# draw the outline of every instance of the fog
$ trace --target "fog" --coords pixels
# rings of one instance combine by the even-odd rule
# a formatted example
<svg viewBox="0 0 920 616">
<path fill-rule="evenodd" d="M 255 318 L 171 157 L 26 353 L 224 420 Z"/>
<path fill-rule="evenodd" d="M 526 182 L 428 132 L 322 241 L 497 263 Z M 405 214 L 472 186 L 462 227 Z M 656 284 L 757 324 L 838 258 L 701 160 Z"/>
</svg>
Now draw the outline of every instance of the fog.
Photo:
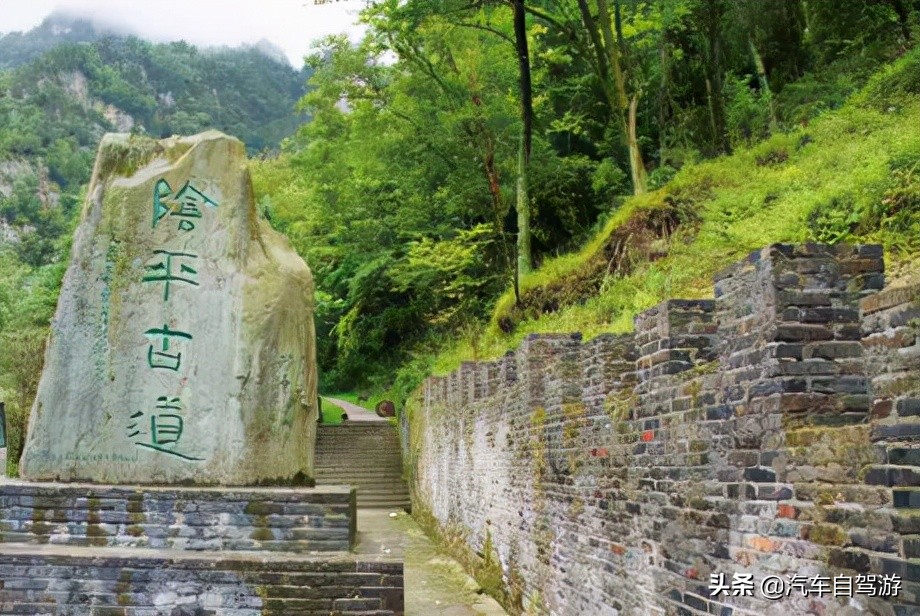
<svg viewBox="0 0 920 616">
<path fill-rule="evenodd" d="M 362 29 L 355 25 L 359 11 L 366 3 L 362 0 L 347 0 L 316 7 L 312 0 L 162 0 L 0 0 L 0 33 L 29 30 L 53 13 L 83 17 L 106 29 L 132 34 L 156 42 L 184 40 L 199 46 L 254 44 L 264 39 L 281 49 L 293 65 L 299 68 L 315 40 L 329 34 L 346 33 L 353 39 L 359 37 Z"/>
</svg>

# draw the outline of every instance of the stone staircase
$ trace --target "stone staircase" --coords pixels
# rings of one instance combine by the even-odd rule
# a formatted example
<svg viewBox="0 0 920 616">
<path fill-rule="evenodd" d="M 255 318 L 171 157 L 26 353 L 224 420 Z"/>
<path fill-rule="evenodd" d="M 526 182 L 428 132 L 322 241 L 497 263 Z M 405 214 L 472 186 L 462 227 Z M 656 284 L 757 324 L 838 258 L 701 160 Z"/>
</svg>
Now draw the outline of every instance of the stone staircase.
<svg viewBox="0 0 920 616">
<path fill-rule="evenodd" d="M 408 489 L 402 474 L 402 461 L 398 434 L 395 427 L 388 422 L 349 422 L 339 425 L 318 425 L 315 459 L 315 474 L 317 486 L 350 485 L 356 488 L 358 508 L 388 508 L 409 510 L 410 504 Z"/>
</svg>

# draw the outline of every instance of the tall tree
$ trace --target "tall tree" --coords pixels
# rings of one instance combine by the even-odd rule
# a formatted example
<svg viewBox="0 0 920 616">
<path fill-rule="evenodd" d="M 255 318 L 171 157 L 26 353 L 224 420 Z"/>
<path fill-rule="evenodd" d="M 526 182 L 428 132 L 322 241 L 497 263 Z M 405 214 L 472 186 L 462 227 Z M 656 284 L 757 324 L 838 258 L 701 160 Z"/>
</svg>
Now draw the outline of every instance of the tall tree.
<svg viewBox="0 0 920 616">
<path fill-rule="evenodd" d="M 526 23 L 525 0 L 512 0 L 515 47 L 518 61 L 521 114 L 521 140 L 518 164 L 516 209 L 518 222 L 516 297 L 519 297 L 519 276 L 530 272 L 532 268 L 531 253 L 530 204 L 528 194 L 528 171 L 531 157 L 533 124 L 533 101 L 531 71 Z"/>
<path fill-rule="evenodd" d="M 588 32 L 597 57 L 598 77 L 605 83 L 603 90 L 621 125 L 621 132 L 629 152 L 629 164 L 634 194 L 641 194 L 647 191 L 647 173 L 638 140 L 637 117 L 638 105 L 642 95 L 641 87 L 630 86 L 627 44 L 623 36 L 620 0 L 614 0 L 615 17 L 611 15 L 607 0 L 596 0 L 597 14 L 596 19 L 587 0 L 577 0 L 583 23 Z M 614 35 L 614 19 L 616 27 Z"/>
</svg>

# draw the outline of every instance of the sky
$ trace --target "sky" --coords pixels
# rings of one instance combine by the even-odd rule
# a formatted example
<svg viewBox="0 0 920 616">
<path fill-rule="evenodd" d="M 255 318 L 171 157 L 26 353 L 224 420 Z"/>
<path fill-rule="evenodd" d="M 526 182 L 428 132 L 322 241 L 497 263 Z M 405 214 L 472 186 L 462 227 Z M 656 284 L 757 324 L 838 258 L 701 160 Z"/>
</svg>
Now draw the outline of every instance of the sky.
<svg viewBox="0 0 920 616">
<path fill-rule="evenodd" d="M 292 64 L 299 68 L 313 41 L 326 35 L 346 32 L 354 39 L 360 36 L 361 29 L 355 25 L 359 11 L 366 3 L 362 0 L 345 0 L 321 6 L 315 6 L 313 0 L 5 0 L 0 0 L 0 33 L 30 30 L 55 10 L 90 17 L 99 23 L 124 27 L 131 33 L 156 42 L 184 40 L 199 46 L 237 45 L 266 39 L 283 50 Z"/>
</svg>

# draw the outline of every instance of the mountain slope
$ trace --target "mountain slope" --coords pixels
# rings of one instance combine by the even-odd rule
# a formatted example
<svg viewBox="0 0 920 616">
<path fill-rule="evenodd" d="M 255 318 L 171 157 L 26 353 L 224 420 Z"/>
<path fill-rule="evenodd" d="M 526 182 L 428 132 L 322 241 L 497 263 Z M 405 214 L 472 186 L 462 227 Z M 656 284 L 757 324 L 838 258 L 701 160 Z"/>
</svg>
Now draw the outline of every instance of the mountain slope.
<svg viewBox="0 0 920 616">
<path fill-rule="evenodd" d="M 100 33 L 89 22 L 54 17 L 26 34 L 8 34 L 0 39 L 0 66 L 15 67 L 0 71 L 0 237 L 14 247 L 20 260 L 34 267 L 52 262 L 62 253 L 55 244 L 65 236 L 70 216 L 81 199 L 80 191 L 89 176 L 98 140 L 106 132 L 143 132 L 157 137 L 196 133 L 213 127 L 242 139 L 251 153 L 275 148 L 305 120 L 293 108 L 304 92 L 308 71 L 299 71 L 255 48 L 200 50 L 186 43 L 154 44 L 135 37 Z"/>
<path fill-rule="evenodd" d="M 580 252 L 549 261 L 523 281 L 519 306 L 510 290 L 499 300 L 488 328 L 443 350 L 433 361 L 434 372 L 448 372 L 464 359 L 498 356 L 533 332 L 582 331 L 588 338 L 602 332 L 631 330 L 634 315 L 666 298 L 703 297 L 710 295 L 712 274 L 750 252 L 774 242 L 879 242 L 886 247 L 886 259 L 896 272 L 914 270 L 920 249 L 920 57 L 917 48 L 876 75 L 838 111 L 829 112 L 789 133 L 779 134 L 755 146 L 709 162 L 687 166 L 661 190 L 627 200 L 595 238 Z"/>
</svg>

